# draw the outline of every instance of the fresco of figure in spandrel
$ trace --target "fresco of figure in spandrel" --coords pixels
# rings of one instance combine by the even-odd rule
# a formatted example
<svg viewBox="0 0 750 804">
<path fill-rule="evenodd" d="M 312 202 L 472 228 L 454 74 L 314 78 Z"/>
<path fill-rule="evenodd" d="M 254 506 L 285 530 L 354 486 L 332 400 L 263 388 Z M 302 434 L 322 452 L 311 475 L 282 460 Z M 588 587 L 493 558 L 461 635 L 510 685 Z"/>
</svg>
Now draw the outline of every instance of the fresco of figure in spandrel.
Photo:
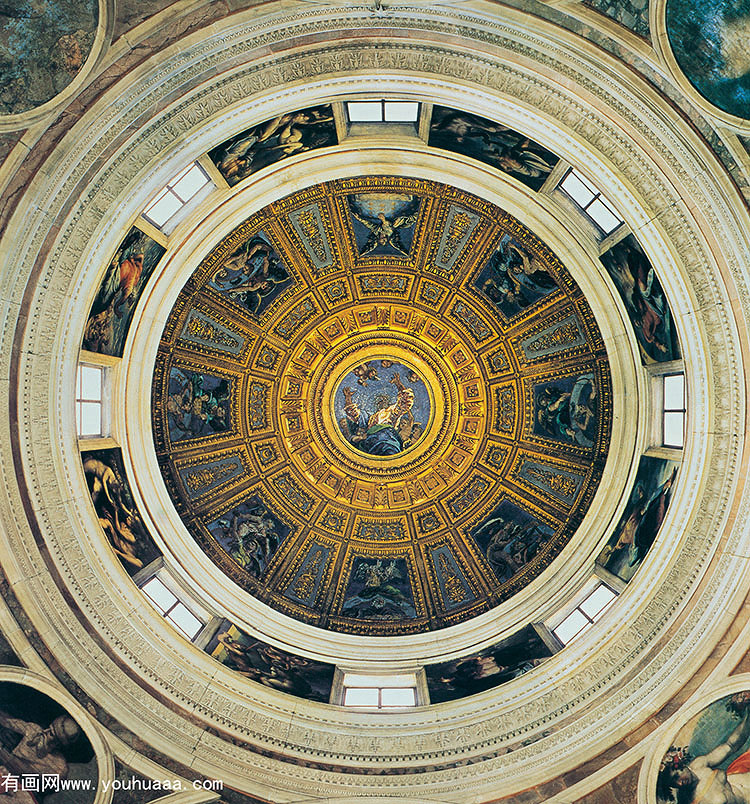
<svg viewBox="0 0 750 804">
<path fill-rule="evenodd" d="M 249 679 L 279 691 L 311 700 L 328 703 L 330 697 L 335 665 L 315 661 L 301 656 L 291 654 L 255 638 L 232 625 L 228 620 L 223 620 L 216 635 L 206 647 L 206 652 L 228 667 Z"/>
<path fill-rule="evenodd" d="M 431 406 L 429 394 L 423 380 L 413 368 L 402 362 L 385 357 L 366 361 L 356 366 L 340 380 L 335 397 L 335 410 L 341 434 L 354 449 L 372 456 L 383 457 L 396 455 L 409 449 L 418 443 L 429 425 Z"/>
<path fill-rule="evenodd" d="M 484 162 L 516 178 L 534 190 L 539 190 L 559 160 L 557 156 L 528 137 L 506 126 L 475 114 L 440 106 L 434 106 L 432 115 L 428 145 L 464 154 Z"/>
<path fill-rule="evenodd" d="M 653 266 L 634 236 L 630 234 L 603 254 L 600 258 L 613 280 L 624 302 L 636 335 L 644 364 L 675 360 L 681 356 L 679 346 L 669 303 Z"/>
<path fill-rule="evenodd" d="M 98 769 L 93 747 L 80 726 L 61 705 L 42 693 L 28 686 L 4 680 L 0 685 L 0 800 L 9 804 L 43 804 L 54 801 L 60 804 L 90 804 L 95 799 L 98 776 Z M 63 789 L 66 782 L 80 781 L 75 789 Z"/>
<path fill-rule="evenodd" d="M 338 144 L 331 105 L 321 105 L 283 114 L 248 129 L 209 152 L 209 156 L 231 187 L 253 173 L 280 160 L 314 149 Z"/>
<path fill-rule="evenodd" d="M 641 460 L 628 504 L 607 544 L 597 559 L 597 563 L 627 582 L 632 578 L 655 540 L 668 509 L 677 477 L 678 464 L 673 461 L 644 455 Z"/>
<path fill-rule="evenodd" d="M 661 759 L 656 786 L 656 802 L 660 804 L 750 804 L 750 691 L 740 691 L 714 702 L 693 718 L 679 731 L 670 747 Z"/>
<path fill-rule="evenodd" d="M 135 308 L 146 284 L 158 262 L 165 253 L 165 249 L 134 226 L 120 245 L 110 263 L 90 311 L 84 334 L 82 347 L 89 351 L 121 357 L 125 341 Z"/>
<path fill-rule="evenodd" d="M 288 270 L 264 233 L 258 232 L 235 250 L 213 273 L 209 281 L 209 286 L 255 315 L 260 315 L 281 292 L 290 287 L 293 281 Z"/>
<path fill-rule="evenodd" d="M 120 448 L 82 452 L 83 469 L 99 523 L 116 555 L 127 572 L 132 576 L 161 554 L 149 534 L 135 505 L 125 472 Z"/>
<path fill-rule="evenodd" d="M 522 675 L 541 663 L 553 653 L 541 639 L 532 626 L 528 625 L 513 635 L 477 653 L 454 660 L 425 666 L 425 671 L 431 703 L 439 703 L 456 699 L 488 690 Z"/>
</svg>

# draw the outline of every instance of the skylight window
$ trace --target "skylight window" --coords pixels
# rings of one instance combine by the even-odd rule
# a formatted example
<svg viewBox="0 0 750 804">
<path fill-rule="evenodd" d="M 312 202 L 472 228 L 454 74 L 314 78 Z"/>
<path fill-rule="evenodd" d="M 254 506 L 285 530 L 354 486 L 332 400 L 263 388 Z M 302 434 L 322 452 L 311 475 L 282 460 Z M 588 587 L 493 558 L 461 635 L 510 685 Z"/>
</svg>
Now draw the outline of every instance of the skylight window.
<svg viewBox="0 0 750 804">
<path fill-rule="evenodd" d="M 103 423 L 102 406 L 104 371 L 103 367 L 84 364 L 79 364 L 77 369 L 75 406 L 76 414 L 76 426 L 78 436 L 84 438 L 102 437 L 103 433 Z"/>
<path fill-rule="evenodd" d="M 565 193 L 604 234 L 608 235 L 620 226 L 624 222 L 609 202 L 594 185 L 572 167 L 566 174 L 559 186 Z"/>
<path fill-rule="evenodd" d="M 154 606 L 171 625 L 190 641 L 194 640 L 203 627 L 204 623 L 162 582 L 158 576 L 153 576 L 140 587 Z"/>
<path fill-rule="evenodd" d="M 417 700 L 416 675 L 412 673 L 386 676 L 364 675 L 349 673 L 345 673 L 343 680 L 343 706 L 373 709 L 407 708 L 416 706 Z"/>
<path fill-rule="evenodd" d="M 209 183 L 209 178 L 198 163 L 192 163 L 164 187 L 156 197 L 143 211 L 143 217 L 157 227 L 161 229 L 190 201 Z"/>
<path fill-rule="evenodd" d="M 404 123 L 416 123 L 419 113 L 419 103 L 410 101 L 377 100 L 379 101 L 350 101 L 346 102 L 347 115 L 350 123 L 379 123 L 383 122 Z"/>
<path fill-rule="evenodd" d="M 663 375 L 663 403 L 662 426 L 662 442 L 665 447 L 683 448 L 685 435 L 686 407 L 686 394 L 684 373 L 676 373 Z"/>
<path fill-rule="evenodd" d="M 604 584 L 600 584 L 591 592 L 552 630 L 554 634 L 563 645 L 568 645 L 580 636 L 601 618 L 616 597 L 616 593 Z"/>
</svg>

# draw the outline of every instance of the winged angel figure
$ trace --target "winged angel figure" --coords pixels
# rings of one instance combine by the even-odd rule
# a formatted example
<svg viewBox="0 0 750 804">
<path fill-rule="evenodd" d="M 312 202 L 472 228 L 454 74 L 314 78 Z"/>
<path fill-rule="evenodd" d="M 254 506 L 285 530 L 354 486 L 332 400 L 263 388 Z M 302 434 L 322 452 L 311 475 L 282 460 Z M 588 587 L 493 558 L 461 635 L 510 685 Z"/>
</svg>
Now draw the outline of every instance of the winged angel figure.
<svg viewBox="0 0 750 804">
<path fill-rule="evenodd" d="M 379 248 L 389 246 L 408 257 L 408 251 L 401 238 L 400 231 L 414 225 L 418 219 L 420 200 L 416 199 L 405 209 L 390 220 L 382 211 L 375 217 L 364 215 L 351 197 L 348 202 L 352 216 L 370 231 L 367 238 L 360 250 L 360 257 L 368 254 Z"/>
</svg>

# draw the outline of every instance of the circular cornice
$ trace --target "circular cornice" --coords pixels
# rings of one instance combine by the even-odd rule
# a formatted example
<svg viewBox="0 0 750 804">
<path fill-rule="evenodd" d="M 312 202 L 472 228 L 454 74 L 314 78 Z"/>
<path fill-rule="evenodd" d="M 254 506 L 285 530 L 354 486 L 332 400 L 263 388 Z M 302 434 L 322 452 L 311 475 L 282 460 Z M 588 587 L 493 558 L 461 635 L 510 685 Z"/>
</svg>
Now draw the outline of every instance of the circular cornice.
<svg viewBox="0 0 750 804">
<path fill-rule="evenodd" d="M 181 521 L 161 479 L 150 432 L 139 424 L 152 418 L 152 404 L 141 390 L 150 386 L 161 334 L 188 273 L 196 271 L 206 253 L 257 210 L 300 187 L 296 172 L 280 168 L 257 180 L 248 194 L 239 185 L 225 197 L 217 197 L 213 210 L 202 207 L 184 229 L 189 233 L 183 243 L 176 234 L 175 253 L 169 250 L 152 281 L 152 289 L 141 301 L 125 351 L 117 398 L 127 399 L 118 431 L 127 435 L 125 458 L 129 476 L 135 479 L 137 503 L 174 572 L 220 615 L 234 618 L 238 625 L 288 650 L 328 661 L 361 662 L 367 658 L 392 663 L 394 643 L 403 662 L 432 660 L 492 642 L 519 627 L 519 623 L 540 620 L 569 598 L 587 578 L 603 533 L 619 516 L 620 495 L 602 492 L 592 504 L 576 534 L 559 558 L 553 584 L 544 584 L 544 577 L 532 582 L 513 602 L 442 631 L 444 637 L 438 642 L 428 635 L 403 635 L 369 642 L 364 652 L 361 638 L 341 633 L 333 637 L 320 629 L 305 627 L 246 596 L 218 570 L 195 554 L 194 541 Z M 507 183 L 499 185 L 496 177 L 467 160 L 449 160 L 445 154 L 380 149 L 375 142 L 370 149 L 356 143 L 357 162 L 351 163 L 351 150 L 305 160 L 305 174 L 312 185 L 344 175 L 356 180 L 364 169 L 379 174 L 420 175 L 434 182 L 439 178 L 521 215 L 568 267 L 594 309 L 612 367 L 613 397 L 621 411 L 613 422 L 612 440 L 622 448 L 603 470 L 602 489 L 623 488 L 629 480 L 642 445 L 643 431 L 638 431 L 638 398 L 646 398 L 647 385 L 635 365 L 637 346 L 628 337 L 613 294 L 590 255 L 557 227 L 555 219 L 530 192 Z M 637 394 L 624 392 L 627 387 L 640 389 Z"/>
<path fill-rule="evenodd" d="M 414 633 L 462 622 L 516 594 L 549 567 L 574 533 L 592 501 L 603 470 L 610 437 L 611 385 L 604 341 L 581 291 L 553 252 L 512 216 L 472 195 L 433 181 L 370 175 L 320 184 L 279 200 L 252 216 L 214 247 L 184 286 L 166 323 L 157 354 L 152 397 L 155 445 L 165 483 L 183 520 L 206 555 L 241 587 L 287 615 L 333 630 L 377 636 Z M 358 232 L 353 223 L 382 201 L 420 212 L 400 217 L 403 251 Z M 526 296 L 501 295 L 500 261 L 517 259 L 527 255 Z M 540 491 L 529 470 L 569 478 L 569 496 Z M 291 236 L 304 217 L 310 227 L 317 220 L 315 240 Z M 628 465 L 634 447 L 622 439 L 614 461 Z M 331 265 L 319 277 L 312 247 L 330 256 Z M 268 272 L 263 297 L 247 272 Z M 557 408 L 571 398 L 569 423 L 564 427 Z M 161 528 L 161 539 L 179 566 L 170 533 Z M 391 428 L 373 407 L 383 394 Z M 586 542 L 596 544 L 603 530 L 590 527 Z M 230 479 L 215 479 L 216 466 L 225 466 Z M 415 417 L 422 431 L 412 446 L 411 439 Z M 132 348 L 146 356 L 147 343 Z M 138 432 L 132 416 L 128 433 Z M 589 548 L 577 552 L 581 564 Z M 151 326 L 139 330 L 150 339 Z M 369 453 L 356 447 L 372 443 Z"/>
<path fill-rule="evenodd" d="M 465 14 L 426 10 L 388 12 L 389 28 L 412 32 L 409 44 L 351 45 L 346 33 L 372 27 L 371 9 L 351 9 L 344 18 L 315 9 L 284 21 L 248 14 L 230 28 L 201 32 L 177 54 L 165 52 L 157 65 L 147 64 L 88 114 L 60 145 L 57 162 L 35 180 L 13 218 L 3 298 L 28 314 L 13 332 L 3 331 L 4 371 L 18 381 L 11 411 L 18 415 L 18 430 L 4 434 L 3 450 L 12 450 L 23 473 L 20 490 L 6 475 L 6 490 L 17 511 L 26 508 L 32 527 L 3 508 L 9 577 L 19 601 L 63 668 L 125 725 L 174 759 L 234 786 L 272 797 L 376 791 L 462 801 L 498 795 L 497 778 L 503 778 L 503 794 L 524 789 L 568 769 L 571 744 L 579 759 L 611 746 L 683 684 L 682 664 L 706 655 L 713 645 L 711 622 L 736 610 L 747 575 L 747 503 L 736 497 L 744 463 L 744 352 L 742 304 L 749 310 L 745 271 L 750 260 L 742 233 L 748 228 L 742 206 L 704 145 L 643 86 L 621 86 L 607 57 L 556 29 L 552 38 L 533 33 L 522 14 L 508 10 L 508 26 Z M 284 695 L 242 683 L 191 649 L 132 598 L 132 588 L 114 559 L 77 534 L 96 533 L 73 435 L 70 391 L 82 327 L 100 272 L 117 237 L 145 201 L 136 188 L 155 190 L 199 149 L 200 136 L 239 130 L 245 99 L 289 84 L 303 103 L 361 89 L 367 70 L 386 76 L 385 86 L 413 94 L 435 85 L 424 73 L 440 75 L 441 98 L 471 110 L 492 107 L 575 164 L 596 168 L 600 187 L 621 211 L 656 265 L 678 322 L 691 392 L 691 433 L 678 489 L 659 541 L 638 577 L 617 602 L 618 617 L 605 618 L 590 635 L 498 694 L 481 694 L 449 708 L 441 706 L 375 721 L 325 706 L 291 706 Z M 169 106 L 168 92 L 199 84 L 204 72 L 230 61 L 243 37 L 243 52 L 252 59 L 252 42 L 280 40 L 293 50 L 300 30 L 336 33 L 337 45 L 308 55 L 276 56 L 190 91 Z M 123 138 L 122 115 L 137 121 L 148 109 L 151 120 Z M 103 165 L 79 197 L 77 182 L 101 158 Z M 51 573 L 57 574 L 78 614 L 72 619 Z M 236 122 L 218 116 L 236 98 Z M 486 42 L 493 54 L 465 54 L 462 44 L 478 50 Z M 366 773 L 387 767 L 392 773 L 371 780 Z M 721 543 L 720 572 L 709 562 Z M 362 79 L 342 80 L 346 70 L 362 71 Z M 123 663 L 143 681 L 138 685 L 124 672 Z M 500 57 L 515 53 L 523 68 Z M 309 746 L 315 744 L 316 764 L 310 762 Z M 58 212 L 59 234 L 50 228 Z M 39 545 L 48 551 L 45 568 Z M 300 762 L 290 775 L 287 762 Z"/>
</svg>

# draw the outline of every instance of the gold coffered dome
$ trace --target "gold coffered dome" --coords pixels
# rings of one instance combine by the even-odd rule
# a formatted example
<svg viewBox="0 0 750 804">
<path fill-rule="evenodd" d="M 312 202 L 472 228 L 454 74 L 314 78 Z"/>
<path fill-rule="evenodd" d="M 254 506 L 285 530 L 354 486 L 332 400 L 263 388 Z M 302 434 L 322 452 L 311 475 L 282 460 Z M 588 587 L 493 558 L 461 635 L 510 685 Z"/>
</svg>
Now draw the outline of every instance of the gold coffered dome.
<svg viewBox="0 0 750 804">
<path fill-rule="evenodd" d="M 609 368 L 602 337 L 584 295 L 554 253 L 515 218 L 476 196 L 436 182 L 377 176 L 327 182 L 275 202 L 245 221 L 212 250 L 185 285 L 167 321 L 158 352 L 153 387 L 155 445 L 163 476 L 180 515 L 203 551 L 239 586 L 283 613 L 331 630 L 377 635 L 416 633 L 462 622 L 511 597 L 549 566 L 579 526 L 599 483 L 609 443 L 612 412 Z"/>
</svg>

